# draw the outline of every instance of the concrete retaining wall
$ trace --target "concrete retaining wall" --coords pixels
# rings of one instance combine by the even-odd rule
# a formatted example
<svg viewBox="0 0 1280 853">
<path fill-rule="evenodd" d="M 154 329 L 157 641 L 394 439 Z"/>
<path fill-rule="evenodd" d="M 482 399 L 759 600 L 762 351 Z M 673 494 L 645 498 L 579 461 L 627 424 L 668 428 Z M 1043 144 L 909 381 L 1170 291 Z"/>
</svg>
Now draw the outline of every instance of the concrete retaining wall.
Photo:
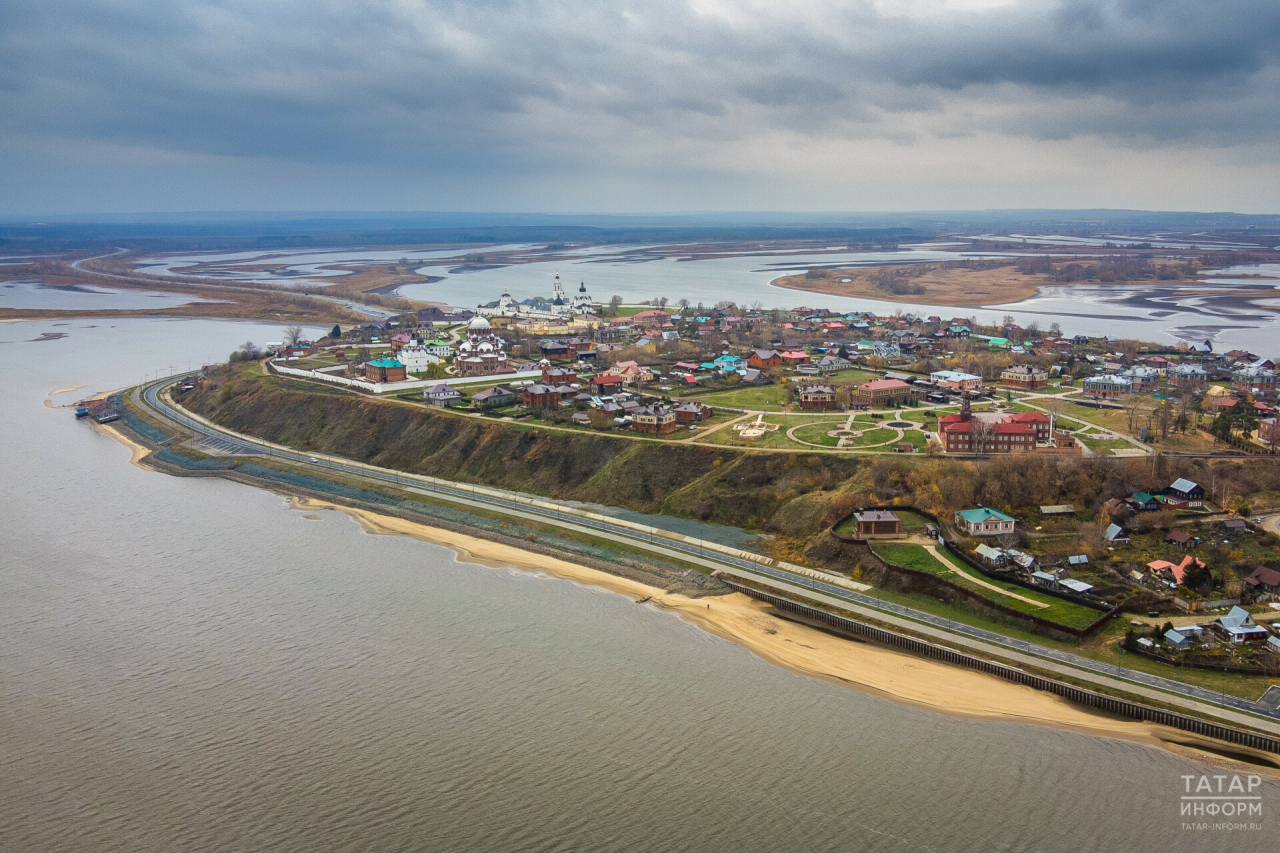
<svg viewBox="0 0 1280 853">
<path fill-rule="evenodd" d="M 1053 693 L 1071 701 L 1123 717 L 1157 723 L 1234 744 L 1280 754 L 1280 739 L 1214 723 L 1108 696 L 1022 671 L 1013 667 L 985 660 L 808 606 L 722 578 L 722 582 L 731 588 L 783 610 L 826 624 L 843 631 L 923 656 L 987 673 L 1020 684 Z"/>
</svg>

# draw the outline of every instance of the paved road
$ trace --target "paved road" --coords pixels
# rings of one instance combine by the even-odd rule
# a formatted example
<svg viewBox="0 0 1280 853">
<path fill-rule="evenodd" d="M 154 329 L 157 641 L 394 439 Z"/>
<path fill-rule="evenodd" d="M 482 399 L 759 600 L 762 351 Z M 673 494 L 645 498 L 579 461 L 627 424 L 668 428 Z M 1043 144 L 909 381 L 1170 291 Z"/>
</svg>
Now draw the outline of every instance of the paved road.
<svg viewBox="0 0 1280 853">
<path fill-rule="evenodd" d="M 511 499 L 440 485 L 425 478 L 332 457 L 317 457 L 247 437 L 204 423 L 164 400 L 159 392 L 182 377 L 170 377 L 144 387 L 143 395 L 146 405 L 162 416 L 199 435 L 219 439 L 232 453 L 237 446 L 251 453 L 283 459 L 296 464 L 339 471 L 463 503 L 494 508 L 520 517 L 554 520 L 561 526 L 588 531 L 623 543 L 646 543 L 650 549 L 695 559 L 700 564 L 732 567 L 735 575 L 748 571 L 755 580 L 776 581 L 790 588 L 801 587 L 821 595 L 938 628 L 954 636 L 968 638 L 1081 670 L 1079 678 L 1091 673 L 1111 679 L 1118 679 L 1202 702 L 1280 720 L 1280 711 L 1268 710 L 1251 701 L 1072 654 L 909 608 L 774 566 L 739 558 L 699 545 L 639 531 L 605 521 L 530 505 L 519 498 L 555 503 L 544 498 L 509 492 Z"/>
</svg>

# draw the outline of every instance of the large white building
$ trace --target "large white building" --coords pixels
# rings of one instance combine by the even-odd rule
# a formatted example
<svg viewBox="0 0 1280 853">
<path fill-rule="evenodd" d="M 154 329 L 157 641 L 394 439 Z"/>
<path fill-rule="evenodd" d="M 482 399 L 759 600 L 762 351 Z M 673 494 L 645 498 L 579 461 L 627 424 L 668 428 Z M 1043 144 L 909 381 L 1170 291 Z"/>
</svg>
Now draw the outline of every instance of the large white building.
<svg viewBox="0 0 1280 853">
<path fill-rule="evenodd" d="M 408 373 L 417 374 L 425 371 L 430 364 L 440 362 L 441 358 L 432 352 L 426 345 L 416 341 L 402 347 L 395 357 L 404 364 Z"/>
<path fill-rule="evenodd" d="M 478 306 L 479 314 L 486 317 L 505 317 L 535 320 L 549 320 L 564 319 L 573 314 L 592 313 L 596 304 L 586 291 L 584 282 L 580 283 L 579 291 L 571 299 L 565 295 L 561 278 L 557 271 L 553 283 L 553 292 L 550 300 L 539 297 L 520 301 L 515 300 L 505 288 L 499 301 Z"/>
</svg>

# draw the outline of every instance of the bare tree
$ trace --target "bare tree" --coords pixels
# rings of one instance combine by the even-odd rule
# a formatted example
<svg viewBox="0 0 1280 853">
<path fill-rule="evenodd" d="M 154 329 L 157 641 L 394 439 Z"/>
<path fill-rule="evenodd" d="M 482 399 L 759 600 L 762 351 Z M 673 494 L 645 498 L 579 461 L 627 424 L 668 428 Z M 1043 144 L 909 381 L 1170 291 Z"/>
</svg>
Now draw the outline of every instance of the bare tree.
<svg viewBox="0 0 1280 853">
<path fill-rule="evenodd" d="M 666 296 L 661 296 L 654 300 L 653 303 L 659 310 L 664 310 L 670 300 Z"/>
<path fill-rule="evenodd" d="M 1057 422 L 1061 419 L 1064 406 L 1064 402 L 1058 395 L 1047 399 L 1040 400 L 1038 404 L 1050 414 L 1051 418 L 1051 431 L 1055 431 L 1058 427 Z"/>
<path fill-rule="evenodd" d="M 991 421 L 975 418 L 970 421 L 969 433 L 972 440 L 974 452 L 985 456 L 993 447 L 997 433 L 997 425 Z"/>
<path fill-rule="evenodd" d="M 295 324 L 285 327 L 283 340 L 284 346 L 291 347 L 296 345 L 301 338 L 303 330 L 300 325 Z"/>
<path fill-rule="evenodd" d="M 1010 550 L 1016 548 L 1019 543 L 1019 536 L 1014 532 L 1010 531 L 1002 534 L 997 537 L 997 542 L 1003 550 Z"/>
<path fill-rule="evenodd" d="M 1159 407 L 1157 413 L 1157 421 L 1162 439 L 1164 439 L 1168 437 L 1173 421 L 1173 408 L 1169 401 L 1165 399 Z"/>
<path fill-rule="evenodd" d="M 615 294 L 610 299 L 609 305 L 614 316 L 617 316 L 623 300 L 621 296 Z"/>
<path fill-rule="evenodd" d="M 1151 408 L 1150 401 L 1142 395 L 1130 394 L 1123 399 L 1123 406 L 1127 419 L 1128 432 L 1131 436 L 1135 431 L 1135 424 L 1149 417 Z"/>
</svg>

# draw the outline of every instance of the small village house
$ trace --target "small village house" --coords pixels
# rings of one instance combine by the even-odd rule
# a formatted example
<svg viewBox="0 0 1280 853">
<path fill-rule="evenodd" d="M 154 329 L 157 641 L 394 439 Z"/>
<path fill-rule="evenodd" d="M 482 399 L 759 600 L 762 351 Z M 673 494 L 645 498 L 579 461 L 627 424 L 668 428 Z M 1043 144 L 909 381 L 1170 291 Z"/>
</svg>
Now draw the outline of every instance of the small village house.
<svg viewBox="0 0 1280 853">
<path fill-rule="evenodd" d="M 425 401 L 432 405 L 441 406 L 452 406 L 461 402 L 463 394 L 450 385 L 443 383 L 424 388 L 423 396 Z"/>
<path fill-rule="evenodd" d="M 982 378 L 978 375 L 949 370 L 933 371 L 929 378 L 937 385 L 958 392 L 965 392 L 980 393 L 982 388 Z"/>
<path fill-rule="evenodd" d="M 997 535 L 1013 532 L 1017 523 L 1016 519 L 997 510 L 981 506 L 973 509 L 963 510 L 955 512 L 954 522 L 972 536 Z"/>
<path fill-rule="evenodd" d="M 1168 503 L 1173 504 L 1177 502 L 1185 503 L 1187 507 L 1195 508 L 1203 506 L 1205 494 L 1203 487 L 1198 484 L 1180 477 L 1165 490 L 1166 497 L 1171 499 Z"/>
<path fill-rule="evenodd" d="M 522 394 L 522 405 L 532 409 L 550 409 L 556 407 L 560 401 L 576 394 L 576 390 L 566 385 L 562 386 L 545 385 L 538 383 L 525 388 Z"/>
<path fill-rule="evenodd" d="M 1234 645 L 1241 644 L 1257 644 L 1265 642 L 1269 636 L 1269 632 L 1263 627 L 1256 624 L 1249 613 L 1239 606 L 1233 606 L 1227 615 L 1220 617 L 1212 622 L 1209 627 L 1213 632 Z"/>
<path fill-rule="evenodd" d="M 894 512 L 887 510 L 862 510 L 854 513 L 854 517 L 857 527 L 857 533 L 859 537 L 874 535 L 899 534 L 900 530 L 900 519 Z"/>
<path fill-rule="evenodd" d="M 504 386 L 494 386 L 477 392 L 471 396 L 472 404 L 483 409 L 496 408 L 514 403 L 517 398 L 515 391 Z"/>
<path fill-rule="evenodd" d="M 684 425 L 697 423 L 712 417 L 714 411 L 712 407 L 699 402 L 694 401 L 685 403 L 675 408 L 677 422 Z"/>
<path fill-rule="evenodd" d="M 835 408 L 835 391 L 833 387 L 828 385 L 807 385 L 799 388 L 797 392 L 797 399 L 801 408 L 807 410 L 823 410 Z"/>
<path fill-rule="evenodd" d="M 783 365 L 784 361 L 781 353 L 776 350 L 753 350 L 748 359 L 748 365 L 753 368 L 760 369 L 775 368 Z"/>
<path fill-rule="evenodd" d="M 656 434 L 668 434 L 679 427 L 675 410 L 671 407 L 660 405 L 654 405 L 639 408 L 633 412 L 632 419 L 633 425 L 638 432 Z"/>
</svg>

